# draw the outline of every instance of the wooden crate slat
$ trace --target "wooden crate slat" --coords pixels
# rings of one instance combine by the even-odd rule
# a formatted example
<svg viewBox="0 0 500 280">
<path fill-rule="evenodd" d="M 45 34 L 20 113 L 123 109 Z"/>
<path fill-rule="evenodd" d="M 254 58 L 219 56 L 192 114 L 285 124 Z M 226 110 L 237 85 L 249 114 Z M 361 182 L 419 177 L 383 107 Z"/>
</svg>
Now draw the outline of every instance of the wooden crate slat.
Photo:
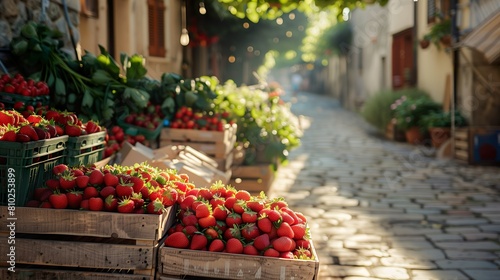
<svg viewBox="0 0 500 280">
<path fill-rule="evenodd" d="M 158 240 L 162 237 L 165 231 L 169 213 L 168 211 L 162 215 L 140 214 L 130 214 L 103 212 L 86 211 L 62 209 L 51 209 L 20 207 L 16 207 L 15 213 L 17 218 L 16 225 L 16 232 L 27 233 L 35 233 L 40 234 L 45 233 L 71 235 L 80 235 L 102 237 L 109 237 L 131 239 Z M 1 227 L 5 230 L 8 223 L 7 218 L 8 216 L 7 207 L 0 207 Z"/>
<path fill-rule="evenodd" d="M 242 166 L 233 166 L 231 170 L 232 170 L 232 174 L 230 184 L 237 189 L 242 190 L 246 190 L 252 193 L 258 194 L 262 191 L 267 192 L 271 186 L 274 179 L 274 173 L 270 164 L 261 164 L 260 165 Z"/>
<path fill-rule="evenodd" d="M 100 272 L 82 271 L 60 270 L 50 270 L 31 268 L 16 268 L 16 272 L 12 273 L 4 269 L 0 269 L 0 279 L 5 280 L 48 280 L 61 279 L 84 280 L 154 280 L 153 276 L 138 275 L 122 273 L 110 273 Z"/>
<path fill-rule="evenodd" d="M 209 277 L 219 279 L 281 279 L 310 280 L 315 279 L 319 270 L 319 261 L 296 260 L 244 255 L 221 253 L 170 248 L 161 246 L 160 250 L 161 270 L 161 275 L 182 276 L 194 276 Z"/>
<path fill-rule="evenodd" d="M 96 243 L 32 239 L 16 238 L 16 262 L 24 264 L 57 266 L 94 268 L 113 269 L 153 269 L 154 255 L 154 247 L 149 246 Z M 0 245 L 0 249 L 5 253 L 9 245 L 5 242 Z M 7 258 L 6 254 L 1 254 L 0 259 L 2 263 L 7 263 Z"/>
</svg>

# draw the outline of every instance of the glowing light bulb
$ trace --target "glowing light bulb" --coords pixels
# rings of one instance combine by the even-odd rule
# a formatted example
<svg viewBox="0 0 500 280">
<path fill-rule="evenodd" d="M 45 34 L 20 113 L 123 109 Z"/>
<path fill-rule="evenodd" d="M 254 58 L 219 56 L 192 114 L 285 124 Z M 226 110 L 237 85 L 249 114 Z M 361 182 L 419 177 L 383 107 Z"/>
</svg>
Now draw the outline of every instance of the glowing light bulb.
<svg viewBox="0 0 500 280">
<path fill-rule="evenodd" d="M 206 10 L 204 2 L 200 2 L 199 5 L 199 13 L 203 15 L 206 14 L 207 10 Z"/>
<path fill-rule="evenodd" d="M 180 44 L 183 46 L 187 46 L 189 44 L 190 38 L 189 40 L 189 35 L 187 29 L 183 28 L 181 33 L 180 40 Z"/>
</svg>

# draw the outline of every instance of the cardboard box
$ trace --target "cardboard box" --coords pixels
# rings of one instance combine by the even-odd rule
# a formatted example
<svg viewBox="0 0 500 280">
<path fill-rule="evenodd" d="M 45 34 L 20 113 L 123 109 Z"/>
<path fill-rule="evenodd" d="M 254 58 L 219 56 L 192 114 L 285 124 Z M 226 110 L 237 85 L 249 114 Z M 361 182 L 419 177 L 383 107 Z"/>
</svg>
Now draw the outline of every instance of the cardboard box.
<svg viewBox="0 0 500 280">
<path fill-rule="evenodd" d="M 152 166 L 163 169 L 175 169 L 179 173 L 187 174 L 192 182 L 198 187 L 207 187 L 220 180 L 224 185 L 228 182 L 231 176 L 231 170 L 224 172 L 217 169 L 217 162 L 206 155 L 188 146 L 178 145 L 167 146 L 154 150 L 138 143 L 134 146 L 125 142 L 120 153 L 121 160 L 120 164 L 124 166 L 132 166 L 137 163 L 146 162 Z"/>
</svg>

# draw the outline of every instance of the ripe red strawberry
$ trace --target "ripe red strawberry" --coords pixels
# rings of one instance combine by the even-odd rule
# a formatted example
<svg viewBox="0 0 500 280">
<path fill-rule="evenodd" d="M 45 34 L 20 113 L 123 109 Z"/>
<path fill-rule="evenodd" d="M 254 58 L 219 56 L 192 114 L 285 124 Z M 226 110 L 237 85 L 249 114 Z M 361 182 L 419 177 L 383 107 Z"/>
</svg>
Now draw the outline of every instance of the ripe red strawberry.
<svg viewBox="0 0 500 280">
<path fill-rule="evenodd" d="M 275 222 L 276 222 L 282 219 L 280 212 L 276 210 L 270 210 L 267 214 L 268 217 L 270 221 L 274 223 Z"/>
<path fill-rule="evenodd" d="M 278 257 L 280 256 L 280 252 L 276 250 L 273 248 L 269 248 L 265 250 L 263 255 L 269 257 Z"/>
<path fill-rule="evenodd" d="M 45 183 L 45 184 L 49 189 L 54 190 L 58 190 L 60 186 L 59 181 L 58 179 L 50 178 L 52 179 L 48 179 Z"/>
<path fill-rule="evenodd" d="M 165 246 L 170 247 L 182 249 L 187 249 L 189 246 L 189 240 L 186 235 L 182 232 L 175 232 L 165 238 Z"/>
<path fill-rule="evenodd" d="M 106 186 L 110 186 L 114 187 L 118 185 L 119 181 L 118 177 L 115 175 L 111 173 L 107 173 L 105 174 L 103 179 Z"/>
<path fill-rule="evenodd" d="M 246 211 L 241 214 L 243 224 L 244 223 L 253 223 L 257 222 L 258 216 L 257 217 L 257 212 L 255 212 L 251 210 L 247 209 Z"/>
<path fill-rule="evenodd" d="M 38 208 L 40 206 L 41 202 L 38 200 L 30 200 L 23 206 L 28 207 Z"/>
<path fill-rule="evenodd" d="M 226 219 L 226 223 L 228 227 L 233 227 L 233 225 L 238 225 L 242 223 L 241 216 L 240 214 L 233 212 L 229 214 Z"/>
<path fill-rule="evenodd" d="M 30 142 L 31 140 L 31 139 L 28 135 L 21 133 L 17 132 L 16 135 L 16 142 L 22 142 L 20 143 Z"/>
<path fill-rule="evenodd" d="M 285 212 L 286 213 L 293 219 L 293 222 L 288 222 L 291 226 L 296 224 L 299 223 L 300 219 L 299 218 L 295 212 L 296 211 L 294 211 L 287 207 L 283 207 L 279 210 L 282 212 L 282 216 Z"/>
<path fill-rule="evenodd" d="M 279 237 L 285 236 L 290 238 L 294 238 L 294 232 L 291 227 L 287 222 L 282 222 L 278 228 L 277 231 L 278 236 L 281 236 Z"/>
<path fill-rule="evenodd" d="M 224 221 L 225 221 L 228 215 L 228 212 L 225 206 L 223 205 L 219 205 L 219 206 L 214 208 L 213 212 L 213 216 L 217 219 L 215 220 Z"/>
<path fill-rule="evenodd" d="M 256 249 L 260 251 L 264 251 L 267 247 L 269 247 L 271 243 L 270 242 L 269 235 L 265 233 L 260 235 L 255 238 L 253 243 Z"/>
<path fill-rule="evenodd" d="M 17 134 L 15 130 L 9 130 L 7 131 L 6 131 L 0 139 L 0 140 L 4 141 L 15 142 L 17 137 Z"/>
<path fill-rule="evenodd" d="M 45 119 L 50 120 L 52 120 L 57 121 L 59 117 L 60 113 L 58 111 L 52 110 L 48 110 L 50 111 L 47 111 L 45 115 Z"/>
<path fill-rule="evenodd" d="M 142 199 L 142 197 L 141 193 L 132 193 L 132 196 L 130 198 L 134 203 L 136 210 L 143 207 L 145 202 L 144 203 L 144 199 Z"/>
<path fill-rule="evenodd" d="M 43 119 L 42 116 L 36 115 L 30 115 L 27 117 L 27 121 L 31 124 L 36 124 L 40 123 Z"/>
<path fill-rule="evenodd" d="M 122 199 L 122 200 L 118 202 L 118 206 L 117 208 L 118 212 L 123 213 L 131 213 L 134 211 L 135 207 L 135 206 L 134 202 L 130 199 L 125 198 L 127 199 Z"/>
<path fill-rule="evenodd" d="M 258 219 L 257 224 L 260 230 L 261 231 L 265 233 L 269 233 L 272 231 L 273 225 L 272 223 L 267 216 L 262 216 Z"/>
<path fill-rule="evenodd" d="M 80 205 L 80 209 L 83 210 L 89 210 L 89 200 L 87 199 L 83 199 Z"/>
<path fill-rule="evenodd" d="M 304 238 L 304 237 L 306 233 L 307 229 L 305 224 L 298 223 L 291 226 L 292 231 L 293 229 L 294 235 L 294 239 L 300 239 Z"/>
<path fill-rule="evenodd" d="M 73 176 L 76 177 L 84 176 L 85 175 L 83 170 L 79 168 L 72 168 L 70 171 Z"/>
<path fill-rule="evenodd" d="M 2 110 L 0 112 L 0 126 L 3 125 L 7 126 L 8 125 L 15 125 L 14 120 L 15 122 L 15 119 L 12 113 L 8 111 Z"/>
<path fill-rule="evenodd" d="M 76 187 L 76 179 L 69 171 L 65 171 L 59 178 L 59 184 L 61 189 L 64 190 L 68 190 L 72 189 Z"/>
<path fill-rule="evenodd" d="M 284 236 L 282 236 L 272 241 L 272 245 L 274 249 L 280 252 L 285 252 L 294 250 L 296 245 L 295 241 L 291 238 Z"/>
<path fill-rule="evenodd" d="M 72 137 L 77 137 L 82 135 L 82 128 L 77 125 L 67 123 L 64 129 L 64 133 L 69 136 Z"/>
<path fill-rule="evenodd" d="M 254 223 L 246 223 L 241 229 L 241 235 L 247 242 L 251 241 L 261 234 L 256 224 Z"/>
<path fill-rule="evenodd" d="M 165 208 L 162 202 L 163 201 L 158 198 L 153 201 L 150 202 L 146 207 L 147 213 L 154 214 L 162 214 L 165 209 Z"/>
<path fill-rule="evenodd" d="M 104 180 L 104 175 L 100 170 L 96 169 L 95 169 L 93 170 L 92 170 L 88 176 L 89 176 L 89 184 L 96 186 L 103 184 Z"/>
<path fill-rule="evenodd" d="M 167 207 L 174 205 L 177 202 L 178 198 L 178 193 L 175 189 L 171 188 L 164 188 L 162 192 L 162 201 L 164 206 Z"/>
<path fill-rule="evenodd" d="M 285 222 L 286 222 L 290 225 L 292 225 L 296 223 L 296 222 L 292 216 L 287 212 L 281 212 L 282 221 Z"/>
<path fill-rule="evenodd" d="M 133 190 L 135 193 L 139 193 L 140 191 L 145 185 L 144 181 L 141 178 L 137 177 L 131 177 L 129 180 L 129 181 L 132 185 Z"/>
<path fill-rule="evenodd" d="M 187 225 L 189 226 L 185 226 L 182 230 L 188 237 L 192 237 L 197 231 L 198 233 L 198 231 L 197 227 L 192 225 Z"/>
<path fill-rule="evenodd" d="M 241 238 L 241 232 L 238 226 L 236 225 L 235 224 L 232 228 L 228 228 L 224 231 L 223 236 L 225 240 L 228 240 L 232 238 Z"/>
<path fill-rule="evenodd" d="M 226 252 L 229 253 L 239 254 L 243 253 L 243 245 L 241 241 L 239 239 L 235 238 L 230 238 L 226 243 Z"/>
<path fill-rule="evenodd" d="M 112 195 L 110 195 L 106 197 L 104 201 L 104 210 L 109 212 L 113 212 L 117 211 L 118 204 L 118 200 Z"/>
<path fill-rule="evenodd" d="M 39 139 L 38 135 L 33 126 L 29 125 L 23 125 L 25 126 L 21 126 L 21 127 L 18 132 L 18 133 L 27 135 L 30 139 L 32 141 L 38 141 Z"/>
<path fill-rule="evenodd" d="M 248 245 L 245 245 L 243 250 L 243 254 L 250 255 L 259 255 L 259 251 L 255 248 L 255 246 L 251 244 L 246 244 Z"/>
<path fill-rule="evenodd" d="M 104 202 L 102 198 L 100 197 L 93 197 L 88 199 L 89 203 L 88 201 L 89 205 L 89 210 L 92 211 L 102 211 L 104 208 Z"/>
<path fill-rule="evenodd" d="M 198 224 L 198 220 L 193 212 L 189 211 L 185 211 L 182 215 L 181 220 L 183 225 L 185 226 L 192 225 L 196 226 Z"/>
<path fill-rule="evenodd" d="M 82 188 L 82 189 L 87 187 L 90 179 L 89 176 L 85 175 L 80 176 L 76 177 L 75 182 L 76 180 L 76 185 L 78 188 Z"/>
<path fill-rule="evenodd" d="M 49 201 L 53 208 L 58 209 L 63 209 L 67 208 L 68 204 L 68 201 L 66 195 L 58 192 L 54 193 L 49 196 Z"/>
<path fill-rule="evenodd" d="M 111 195 L 113 195 L 113 197 L 116 193 L 115 188 L 111 186 L 107 186 L 103 188 L 102 188 L 100 192 L 99 193 L 101 197 L 106 198 Z"/>
<path fill-rule="evenodd" d="M 188 247 L 192 250 L 202 250 L 206 249 L 208 242 L 208 241 L 205 235 L 200 233 L 198 234 L 194 234 L 191 239 L 190 247 Z"/>
<path fill-rule="evenodd" d="M 81 191 L 71 191 L 67 193 L 66 194 L 68 202 L 68 208 L 72 209 L 76 209 L 80 208 L 81 201 L 83 200 L 83 192 Z"/>
<path fill-rule="evenodd" d="M 206 237 L 207 235 L 207 239 L 212 240 L 217 239 L 219 238 L 219 234 L 218 230 L 217 230 L 213 227 L 208 227 L 210 228 L 206 228 L 203 233 L 204 233 Z"/>
<path fill-rule="evenodd" d="M 251 200 L 246 203 L 247 207 L 251 209 L 254 212 L 259 213 L 263 208 L 264 210 L 264 202 L 256 200 Z"/>
<path fill-rule="evenodd" d="M 44 201 L 40 204 L 39 208 L 53 208 L 52 204 L 48 201 Z"/>
<path fill-rule="evenodd" d="M 290 251 L 286 252 L 281 252 L 279 257 L 281 258 L 290 259 L 294 259 L 294 257 L 295 255 Z"/>
<path fill-rule="evenodd" d="M 53 174 L 57 176 L 58 176 L 64 172 L 65 171 L 69 170 L 68 166 L 64 164 L 59 164 L 55 166 L 54 167 L 52 170 Z"/>
<path fill-rule="evenodd" d="M 310 250 L 309 249 L 301 248 L 297 248 L 293 253 L 296 259 L 298 259 L 309 260 L 314 259 Z"/>
<path fill-rule="evenodd" d="M 235 193 L 235 198 L 238 200 L 248 201 L 250 200 L 252 196 L 251 195 L 248 191 L 244 190 L 238 190 L 236 194 Z"/>
<path fill-rule="evenodd" d="M 209 246 L 208 250 L 212 252 L 220 252 L 224 251 L 225 247 L 224 242 L 222 240 L 218 239 L 214 239 Z"/>
<path fill-rule="evenodd" d="M 116 193 L 116 195 L 119 197 L 131 197 L 134 192 L 132 185 L 134 184 L 130 183 L 125 183 L 121 182 L 115 187 Z"/>
<path fill-rule="evenodd" d="M 37 134 L 39 140 L 42 140 L 50 138 L 50 134 L 41 128 L 39 127 L 34 127 L 34 129 Z"/>
<path fill-rule="evenodd" d="M 201 228 L 207 228 L 212 227 L 217 225 L 217 222 L 214 216 L 212 215 L 211 215 L 201 218 L 198 219 L 198 223 Z"/>
<path fill-rule="evenodd" d="M 92 186 L 89 186 L 84 189 L 84 193 L 83 195 L 84 199 L 89 199 L 93 197 L 97 197 L 99 196 L 99 192 L 96 188 Z"/>
<path fill-rule="evenodd" d="M 179 205 L 181 209 L 185 210 L 190 209 L 194 201 L 196 201 L 197 197 L 193 195 L 187 195 L 184 199 Z"/>
<path fill-rule="evenodd" d="M 235 197 L 229 197 L 227 198 L 226 199 L 226 200 L 224 204 L 226 208 L 230 211 L 233 211 L 234 204 L 238 201 L 237 200 Z"/>
<path fill-rule="evenodd" d="M 95 122 L 91 120 L 86 123 L 85 128 L 86 132 L 89 134 L 95 133 L 100 131 L 101 129 L 98 123 Z"/>
<path fill-rule="evenodd" d="M 276 209 L 278 210 L 284 207 L 288 207 L 288 206 L 287 202 L 282 199 L 284 198 L 279 198 L 271 203 L 270 208 L 271 209 L 276 210 Z"/>
<path fill-rule="evenodd" d="M 310 249 L 311 247 L 310 241 L 306 239 L 299 239 L 295 240 L 296 242 L 296 246 L 297 250 L 299 248 Z"/>
<path fill-rule="evenodd" d="M 211 193 L 209 189 L 205 188 L 200 188 L 198 194 L 198 196 L 202 197 L 204 200 L 209 201 L 213 198 L 213 194 Z"/>
<path fill-rule="evenodd" d="M 49 196 L 53 193 L 52 189 L 48 188 L 35 188 L 33 194 L 33 199 L 35 199 L 41 202 L 48 200 Z"/>
<path fill-rule="evenodd" d="M 196 216 L 197 218 L 201 218 L 209 216 L 211 213 L 211 206 L 207 203 L 200 203 L 195 209 Z"/>
</svg>

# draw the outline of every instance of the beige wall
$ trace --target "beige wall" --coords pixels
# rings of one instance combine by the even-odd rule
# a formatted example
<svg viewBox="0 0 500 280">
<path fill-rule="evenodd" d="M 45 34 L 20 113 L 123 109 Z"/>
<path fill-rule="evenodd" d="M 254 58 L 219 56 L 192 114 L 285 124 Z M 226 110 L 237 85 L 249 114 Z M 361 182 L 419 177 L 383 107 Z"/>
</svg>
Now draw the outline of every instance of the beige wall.
<svg viewBox="0 0 500 280">
<path fill-rule="evenodd" d="M 443 102 L 445 94 L 446 78 L 449 74 L 452 78 L 453 65 L 452 58 L 452 54 L 449 50 L 445 50 L 442 46 L 439 50 L 435 45 L 431 44 L 427 49 L 417 48 L 418 63 L 417 72 L 417 86 L 430 94 L 435 101 L 439 102 Z M 422 39 L 424 35 L 429 31 L 431 25 L 427 24 L 427 1 L 417 1 L 417 13 L 418 17 L 417 24 L 417 40 Z"/>
<path fill-rule="evenodd" d="M 146 67 L 148 70 L 148 74 L 154 78 L 159 79 L 163 73 L 170 72 L 181 73 L 182 48 L 179 42 L 180 32 L 180 0 L 165 0 L 165 29 L 166 57 L 150 57 L 148 53 L 148 28 L 147 1 L 143 0 L 114 0 L 115 9 L 114 14 L 115 16 L 114 20 L 115 30 L 109 33 L 107 29 L 107 8 L 106 1 L 99 1 L 99 18 L 89 18 L 81 15 L 81 50 L 88 50 L 95 54 L 99 54 L 98 45 L 108 46 L 108 38 L 114 35 L 115 45 L 115 50 L 114 57 L 118 60 L 121 52 L 125 53 L 129 55 L 136 54 L 142 54 L 146 59 Z"/>
</svg>

